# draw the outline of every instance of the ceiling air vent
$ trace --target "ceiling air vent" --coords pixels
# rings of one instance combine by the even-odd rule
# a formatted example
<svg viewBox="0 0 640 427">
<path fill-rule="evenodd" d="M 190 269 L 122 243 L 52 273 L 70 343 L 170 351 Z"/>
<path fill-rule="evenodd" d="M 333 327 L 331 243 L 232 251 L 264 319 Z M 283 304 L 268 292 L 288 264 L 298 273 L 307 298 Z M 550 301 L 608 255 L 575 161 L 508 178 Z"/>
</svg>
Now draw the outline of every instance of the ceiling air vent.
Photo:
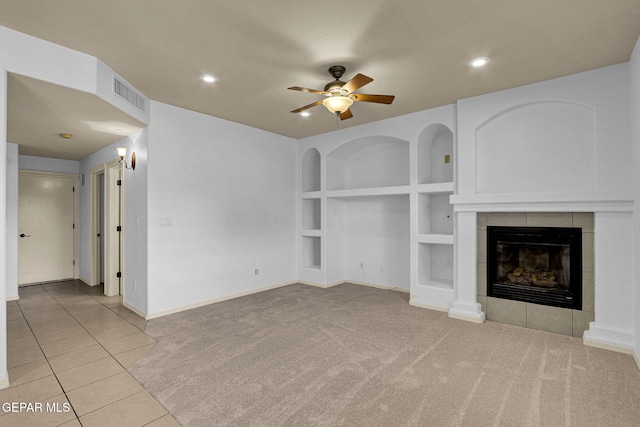
<svg viewBox="0 0 640 427">
<path fill-rule="evenodd" d="M 114 93 L 119 96 L 132 105 L 144 112 L 146 111 L 145 104 L 145 98 L 127 84 L 122 81 L 115 76 L 113 77 L 114 87 Z"/>
</svg>

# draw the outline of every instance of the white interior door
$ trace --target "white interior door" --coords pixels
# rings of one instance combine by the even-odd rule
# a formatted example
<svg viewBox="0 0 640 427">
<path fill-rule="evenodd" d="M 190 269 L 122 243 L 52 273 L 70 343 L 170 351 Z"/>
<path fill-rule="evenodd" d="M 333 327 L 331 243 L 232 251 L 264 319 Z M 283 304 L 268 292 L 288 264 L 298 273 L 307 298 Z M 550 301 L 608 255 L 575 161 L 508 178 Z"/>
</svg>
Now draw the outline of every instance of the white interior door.
<svg viewBox="0 0 640 427">
<path fill-rule="evenodd" d="M 117 275 L 122 272 L 121 257 L 121 239 L 122 231 L 117 231 L 121 224 L 121 210 L 120 206 L 121 200 L 121 186 L 117 185 L 121 178 L 121 165 L 117 163 L 108 167 L 105 174 L 105 218 L 104 245 L 104 293 L 108 296 L 121 295 L 121 278 Z"/>
<path fill-rule="evenodd" d="M 19 256 L 19 285 L 59 280 L 72 279 L 75 271 L 74 256 L 74 217 L 76 177 L 66 175 L 20 172 L 19 177 Z"/>
</svg>

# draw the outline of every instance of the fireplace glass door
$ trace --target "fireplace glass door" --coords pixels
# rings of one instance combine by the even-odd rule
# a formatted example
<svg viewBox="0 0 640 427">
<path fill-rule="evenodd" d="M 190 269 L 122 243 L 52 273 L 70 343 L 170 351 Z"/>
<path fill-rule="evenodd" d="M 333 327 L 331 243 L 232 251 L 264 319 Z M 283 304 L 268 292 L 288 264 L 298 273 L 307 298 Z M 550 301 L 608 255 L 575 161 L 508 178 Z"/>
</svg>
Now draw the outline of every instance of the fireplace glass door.
<svg viewBox="0 0 640 427">
<path fill-rule="evenodd" d="M 487 227 L 487 296 L 580 310 L 582 297 L 582 242 L 581 228 L 531 227 Z"/>
</svg>

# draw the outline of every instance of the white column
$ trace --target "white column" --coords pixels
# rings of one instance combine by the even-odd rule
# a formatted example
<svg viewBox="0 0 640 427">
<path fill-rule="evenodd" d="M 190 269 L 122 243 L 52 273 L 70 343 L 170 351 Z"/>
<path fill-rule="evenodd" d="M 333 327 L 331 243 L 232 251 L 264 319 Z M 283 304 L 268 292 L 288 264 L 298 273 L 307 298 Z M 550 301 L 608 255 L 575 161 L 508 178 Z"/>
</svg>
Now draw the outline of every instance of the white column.
<svg viewBox="0 0 640 427">
<path fill-rule="evenodd" d="M 7 159 L 6 155 L 7 145 L 6 137 L 7 129 L 7 73 L 5 69 L 0 69 L 0 273 L 0 308 L 0 389 L 5 388 L 9 386 L 9 381 L 7 367 L 7 334 L 6 311 L 6 273 L 7 269 L 6 254 L 7 242 L 6 235 L 7 231 L 6 216 L 6 181 L 7 173 L 6 169 Z"/>
<path fill-rule="evenodd" d="M 455 299 L 449 311 L 449 317 L 480 323 L 484 322 L 486 316 L 482 311 L 481 306 L 477 301 L 477 216 L 476 212 L 456 212 L 455 262 L 454 285 L 456 293 Z"/>
<path fill-rule="evenodd" d="M 583 339 L 584 344 L 630 353 L 634 344 L 634 331 L 633 324 L 637 309 L 634 304 L 633 259 L 633 229 L 631 212 L 595 212 L 595 219 L 594 263 L 595 277 L 595 321 L 590 323 L 589 330 L 584 332 Z"/>
</svg>

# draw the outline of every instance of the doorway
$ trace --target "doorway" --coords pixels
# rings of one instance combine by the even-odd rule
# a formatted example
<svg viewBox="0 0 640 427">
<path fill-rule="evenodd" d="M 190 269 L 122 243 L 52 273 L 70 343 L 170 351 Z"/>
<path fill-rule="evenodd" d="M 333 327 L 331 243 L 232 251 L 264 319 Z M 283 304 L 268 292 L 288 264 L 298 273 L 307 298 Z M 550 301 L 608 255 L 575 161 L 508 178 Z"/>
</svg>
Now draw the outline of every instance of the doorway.
<svg viewBox="0 0 640 427">
<path fill-rule="evenodd" d="M 77 175 L 28 171 L 19 171 L 18 212 L 19 231 L 18 266 L 18 286 L 55 281 L 73 279 L 77 277 L 77 227 L 77 195 L 76 191 Z"/>
<path fill-rule="evenodd" d="M 123 213 L 124 187 L 122 169 L 121 164 L 116 160 L 107 164 L 102 165 L 91 170 L 91 197 L 92 203 L 91 228 L 92 232 L 91 253 L 91 285 L 96 285 L 104 283 L 104 294 L 108 296 L 123 295 L 124 257 L 124 229 L 122 225 Z"/>
</svg>

